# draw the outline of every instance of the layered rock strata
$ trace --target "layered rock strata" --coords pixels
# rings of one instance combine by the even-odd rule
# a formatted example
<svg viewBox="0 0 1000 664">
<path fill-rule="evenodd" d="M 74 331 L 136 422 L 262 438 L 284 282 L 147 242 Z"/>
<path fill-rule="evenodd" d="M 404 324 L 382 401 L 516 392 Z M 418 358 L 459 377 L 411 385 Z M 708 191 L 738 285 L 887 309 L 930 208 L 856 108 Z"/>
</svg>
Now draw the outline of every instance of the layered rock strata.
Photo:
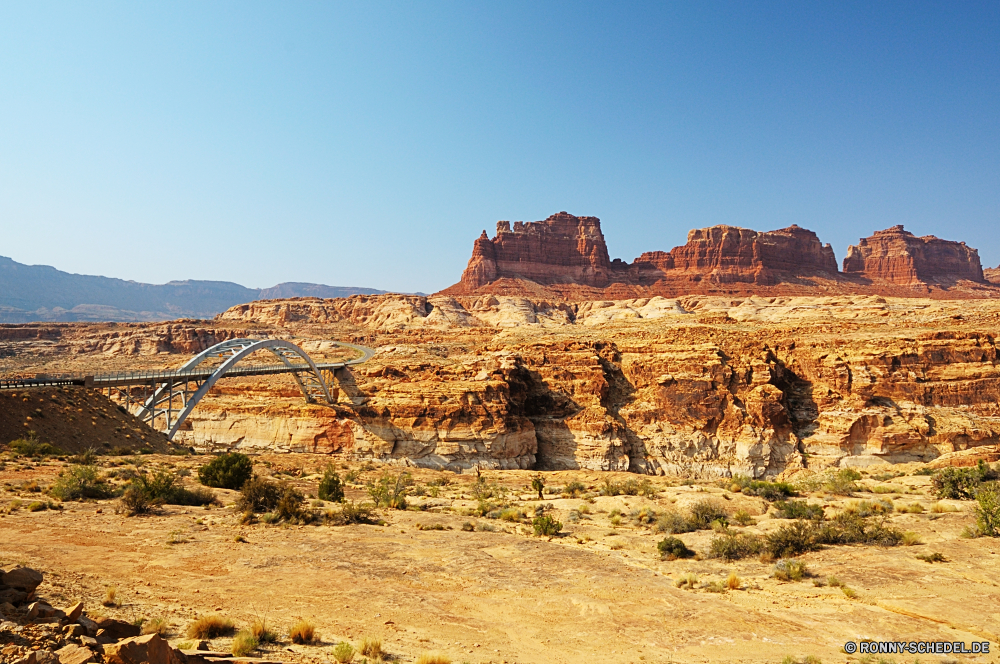
<svg viewBox="0 0 1000 664">
<path fill-rule="evenodd" d="M 844 273 L 904 286 L 910 286 L 937 283 L 949 284 L 962 280 L 980 283 L 986 283 L 977 250 L 969 247 L 965 243 L 943 240 L 934 236 L 918 237 L 906 231 L 901 224 L 882 231 L 877 231 L 870 237 L 862 239 L 859 244 L 850 246 L 844 261 Z"/>
</svg>

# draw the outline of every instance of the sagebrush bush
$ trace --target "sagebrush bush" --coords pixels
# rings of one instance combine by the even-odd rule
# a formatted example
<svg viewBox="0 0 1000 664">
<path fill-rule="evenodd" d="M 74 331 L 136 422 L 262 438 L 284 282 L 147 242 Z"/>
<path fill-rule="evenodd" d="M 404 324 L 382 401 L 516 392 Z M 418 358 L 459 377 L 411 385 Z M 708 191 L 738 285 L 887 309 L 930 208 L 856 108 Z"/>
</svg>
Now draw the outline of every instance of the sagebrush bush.
<svg viewBox="0 0 1000 664">
<path fill-rule="evenodd" d="M 858 491 L 857 480 L 861 479 L 861 474 L 851 468 L 843 468 L 834 475 L 825 483 L 823 488 L 830 493 L 837 495 L 844 495 L 848 496 Z"/>
<path fill-rule="evenodd" d="M 142 490 L 135 486 L 129 486 L 124 491 L 119 501 L 118 513 L 122 513 L 128 516 L 135 516 L 147 514 L 152 510 L 152 506 L 148 498 Z"/>
<path fill-rule="evenodd" d="M 280 496 L 278 501 L 274 508 L 274 514 L 281 520 L 290 522 L 295 521 L 309 521 L 310 513 L 305 512 L 302 507 L 305 499 L 301 492 L 287 484 L 280 487 Z"/>
<path fill-rule="evenodd" d="M 710 500 L 703 500 L 696 503 L 691 507 L 688 521 L 693 529 L 710 529 L 713 522 L 718 521 L 724 525 L 728 523 L 728 515 L 723 507 L 717 502 Z"/>
<path fill-rule="evenodd" d="M 348 642 L 344 641 L 339 643 L 333 648 L 332 655 L 336 661 L 341 664 L 346 664 L 352 661 L 355 654 L 355 650 Z"/>
<path fill-rule="evenodd" d="M 136 473 L 131 482 L 129 488 L 134 488 L 143 493 L 148 503 L 152 505 L 167 504 L 193 506 L 215 504 L 219 502 L 212 491 L 205 487 L 198 487 L 193 490 L 187 489 L 180 484 L 178 476 L 165 470 L 159 470 L 151 474 L 143 472 Z"/>
<path fill-rule="evenodd" d="M 201 483 L 206 486 L 234 490 L 239 490 L 253 475 L 253 463 L 249 457 L 240 453 L 234 452 L 220 455 L 207 464 L 203 465 L 198 472 L 198 476 Z"/>
<path fill-rule="evenodd" d="M 336 472 L 332 465 L 328 465 L 321 480 L 320 481 L 317 494 L 319 499 L 332 502 L 342 502 L 344 499 L 344 494 L 343 485 L 339 476 Z"/>
<path fill-rule="evenodd" d="M 563 490 L 561 493 L 570 497 L 576 498 L 586 492 L 586 487 L 581 481 L 570 481 Z"/>
<path fill-rule="evenodd" d="M 824 519 L 824 511 L 821 505 L 808 504 L 806 501 L 798 500 L 790 500 L 786 501 L 779 501 L 774 503 L 775 513 L 775 518 L 786 519 L 797 519 L 820 520 Z"/>
<path fill-rule="evenodd" d="M 410 473 L 402 472 L 393 477 L 385 473 L 377 481 L 368 483 L 366 487 L 370 497 L 377 507 L 400 510 L 405 510 L 407 506 L 406 496 L 413 483 Z"/>
<path fill-rule="evenodd" d="M 689 520 L 676 512 L 671 511 L 669 512 L 659 513 L 654 530 L 659 533 L 678 534 L 690 532 L 697 529 L 691 525 Z"/>
<path fill-rule="evenodd" d="M 991 484 L 980 487 L 976 494 L 977 505 L 975 512 L 977 532 L 982 536 L 996 537 L 1000 536 L 1000 490 L 996 484 Z"/>
<path fill-rule="evenodd" d="M 62 472 L 50 491 L 50 493 L 61 500 L 105 499 L 113 496 L 115 492 L 113 487 L 100 474 L 95 466 L 79 466 L 72 466 L 67 470 Z"/>
<path fill-rule="evenodd" d="M 8 445 L 11 451 L 20 456 L 34 457 L 57 456 L 64 454 L 62 450 L 48 443 L 43 442 L 38 439 L 36 432 L 31 430 L 26 437 L 13 440 Z"/>
<path fill-rule="evenodd" d="M 771 482 L 760 480 L 752 480 L 748 477 L 744 475 L 736 475 L 733 478 L 731 489 L 737 489 L 747 495 L 762 497 L 770 502 L 773 502 L 797 495 L 791 484 L 783 482 Z"/>
<path fill-rule="evenodd" d="M 685 545 L 680 539 L 673 537 L 669 537 L 657 543 L 657 548 L 661 558 L 668 560 L 675 560 L 694 556 L 694 552 Z"/>
<path fill-rule="evenodd" d="M 764 539 L 764 549 L 775 557 L 793 557 L 818 548 L 815 530 L 812 524 L 800 520 L 789 524 L 767 534 Z"/>
<path fill-rule="evenodd" d="M 235 630 L 235 626 L 232 620 L 223 616 L 213 615 L 202 617 L 190 624 L 187 630 L 187 637 L 195 639 L 211 639 L 232 634 Z"/>
<path fill-rule="evenodd" d="M 245 482 L 240 490 L 240 496 L 236 502 L 237 508 L 242 512 L 260 513 L 269 512 L 276 508 L 281 497 L 281 489 L 278 484 L 260 476 L 254 475 Z"/>
<path fill-rule="evenodd" d="M 760 536 L 745 533 L 733 532 L 726 532 L 716 537 L 710 542 L 708 556 L 714 558 L 721 558 L 728 561 L 741 559 L 759 554 L 763 549 L 763 542 Z"/>
<path fill-rule="evenodd" d="M 369 524 L 376 525 L 382 522 L 377 513 L 373 505 L 356 503 L 349 501 L 345 501 L 339 511 L 335 511 L 331 510 L 326 513 L 326 521 L 331 525 L 338 526 L 356 524 Z"/>
<path fill-rule="evenodd" d="M 740 509 L 733 516 L 733 521 L 740 526 L 746 526 L 753 525 L 756 523 L 752 516 L 746 510 Z"/>
<path fill-rule="evenodd" d="M 960 500 L 971 500 L 975 498 L 976 491 L 983 482 L 996 479 L 997 474 L 981 459 L 975 468 L 960 468 L 948 467 L 940 470 L 932 478 L 932 488 L 938 498 Z"/>
</svg>

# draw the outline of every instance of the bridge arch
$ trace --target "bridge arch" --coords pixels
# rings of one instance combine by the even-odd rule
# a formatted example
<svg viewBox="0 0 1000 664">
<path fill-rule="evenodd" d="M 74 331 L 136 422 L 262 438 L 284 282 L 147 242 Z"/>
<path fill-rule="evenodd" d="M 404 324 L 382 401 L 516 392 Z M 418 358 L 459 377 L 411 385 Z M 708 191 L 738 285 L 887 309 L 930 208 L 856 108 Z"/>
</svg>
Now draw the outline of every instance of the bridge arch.
<svg viewBox="0 0 1000 664">
<path fill-rule="evenodd" d="M 192 358 L 173 374 L 174 380 L 160 384 L 135 415 L 154 422 L 158 409 L 158 405 L 172 398 L 178 385 L 198 378 L 204 380 L 192 395 L 183 394 L 183 406 L 173 421 L 167 420 L 167 438 L 172 439 L 183 423 L 200 401 L 216 383 L 246 357 L 260 350 L 269 350 L 290 370 L 306 400 L 311 403 L 323 398 L 329 403 L 333 403 L 328 386 L 322 374 L 308 354 L 297 345 L 289 341 L 277 339 L 250 339 L 242 338 L 222 342 L 209 348 Z M 225 361 L 206 377 L 197 367 L 204 361 L 215 357 L 225 357 Z M 372 350 L 363 347 L 336 342 L 340 345 L 361 351 L 363 357 L 343 363 L 346 365 L 363 362 L 371 356 Z M 300 359 L 306 362 L 293 364 L 291 359 Z"/>
</svg>

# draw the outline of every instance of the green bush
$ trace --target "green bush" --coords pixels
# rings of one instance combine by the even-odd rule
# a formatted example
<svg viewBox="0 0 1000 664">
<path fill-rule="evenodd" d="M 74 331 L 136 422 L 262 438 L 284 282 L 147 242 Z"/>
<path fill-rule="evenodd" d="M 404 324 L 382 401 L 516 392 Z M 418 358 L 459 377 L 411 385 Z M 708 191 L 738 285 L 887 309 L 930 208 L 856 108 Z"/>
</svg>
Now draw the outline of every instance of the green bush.
<svg viewBox="0 0 1000 664">
<path fill-rule="evenodd" d="M 581 481 L 572 481 L 563 489 L 562 494 L 575 498 L 585 493 L 586 487 Z"/>
<path fill-rule="evenodd" d="M 112 497 L 115 493 L 113 488 L 98 472 L 96 466 L 73 466 L 62 472 L 50 491 L 52 495 L 62 500 L 102 499 Z"/>
<path fill-rule="evenodd" d="M 709 557 L 720 558 L 731 561 L 759 554 L 763 549 L 763 541 L 760 536 L 738 532 L 727 531 L 712 539 L 709 546 Z"/>
<path fill-rule="evenodd" d="M 711 529 L 713 522 L 719 521 L 725 526 L 728 522 L 728 516 L 725 510 L 717 502 L 710 500 L 703 500 L 696 503 L 691 507 L 690 514 L 688 521 L 693 530 Z"/>
<path fill-rule="evenodd" d="M 824 519 L 824 511 L 822 506 L 818 505 L 811 505 L 804 501 L 788 500 L 790 501 L 779 501 L 774 504 L 776 518 L 785 519 L 797 519 L 820 520 Z"/>
<path fill-rule="evenodd" d="M 690 520 L 675 512 L 665 512 L 658 516 L 656 525 L 654 530 L 660 533 L 677 534 L 690 532 L 697 529 L 691 525 Z"/>
<path fill-rule="evenodd" d="M 796 492 L 790 484 L 783 482 L 771 482 L 760 480 L 752 480 L 748 477 L 744 475 L 737 475 L 733 477 L 733 484 L 740 489 L 743 494 L 761 497 L 770 502 L 774 502 L 780 500 L 790 497 L 795 496 Z"/>
<path fill-rule="evenodd" d="M 14 440 L 9 443 L 9 447 L 11 451 L 20 456 L 34 457 L 55 456 L 63 455 L 63 451 L 51 444 L 42 442 L 38 439 L 35 431 L 30 431 L 26 437 Z"/>
<path fill-rule="evenodd" d="M 212 491 L 204 487 L 200 487 L 190 490 L 180 485 L 177 476 L 165 470 L 159 470 L 152 474 L 142 472 L 134 476 L 129 486 L 141 492 L 145 497 L 150 506 L 162 504 L 183 505 L 191 506 L 215 504 L 219 502 Z"/>
<path fill-rule="evenodd" d="M 532 523 L 535 535 L 538 536 L 555 536 L 562 530 L 562 524 L 546 514 L 535 518 Z"/>
<path fill-rule="evenodd" d="M 989 484 L 981 487 L 976 494 L 977 507 L 975 512 L 976 520 L 976 528 L 980 536 L 1000 537 L 1000 490 L 996 484 Z"/>
<path fill-rule="evenodd" d="M 533 477 L 531 481 L 531 489 L 537 492 L 538 500 L 543 500 L 543 492 L 545 485 L 543 477 L 539 474 Z"/>
<path fill-rule="evenodd" d="M 250 458 L 243 454 L 234 452 L 220 455 L 199 469 L 198 474 L 200 482 L 205 486 L 235 490 L 240 490 L 247 481 L 251 479 L 253 472 L 253 464 Z"/>
<path fill-rule="evenodd" d="M 290 522 L 295 521 L 306 521 L 310 520 L 311 514 L 303 510 L 302 506 L 305 500 L 304 495 L 292 486 L 287 484 L 280 488 L 280 497 L 274 509 L 274 513 L 279 519 Z"/>
<path fill-rule="evenodd" d="M 857 513 L 845 511 L 829 521 L 816 525 L 814 537 L 817 544 L 857 544 L 883 546 L 896 546 L 904 540 L 904 533 L 897 529 L 887 526 L 884 519 L 869 520 Z"/>
<path fill-rule="evenodd" d="M 662 559 L 672 560 L 693 557 L 695 553 L 687 547 L 680 539 L 673 537 L 667 537 L 656 545 Z"/>
<path fill-rule="evenodd" d="M 851 468 L 846 468 L 839 471 L 824 484 L 824 489 L 829 492 L 836 495 L 850 495 L 859 490 L 856 481 L 861 478 L 861 474 Z"/>
<path fill-rule="evenodd" d="M 135 486 L 128 486 L 120 499 L 119 508 L 119 512 L 123 513 L 128 516 L 135 516 L 149 513 L 152 509 L 149 499 L 141 489 Z"/>
<path fill-rule="evenodd" d="M 326 519 L 329 524 L 337 526 L 356 524 L 369 524 L 376 525 L 382 522 L 373 506 L 369 504 L 359 504 L 347 501 L 342 504 L 341 509 L 335 513 L 332 509 L 326 513 Z"/>
<path fill-rule="evenodd" d="M 980 460 L 975 468 L 960 468 L 948 467 L 941 470 L 932 477 L 932 489 L 938 497 L 944 499 L 969 500 L 974 499 L 978 488 L 983 482 L 996 479 L 997 475 L 984 461 Z"/>
<path fill-rule="evenodd" d="M 318 494 L 319 499 L 332 502 L 342 502 L 344 499 L 344 494 L 343 485 L 339 476 L 332 465 L 328 465 L 319 484 L 318 490 Z"/>
<path fill-rule="evenodd" d="M 808 522 L 799 520 L 784 526 L 770 533 L 765 536 L 765 549 L 774 557 L 791 557 L 820 548 L 816 538 L 815 528 Z"/>
<path fill-rule="evenodd" d="M 376 506 L 389 509 L 406 510 L 407 506 L 406 496 L 412 481 L 410 473 L 402 472 L 393 477 L 385 473 L 378 481 L 368 483 L 366 489 Z"/>
<path fill-rule="evenodd" d="M 282 496 L 280 488 L 277 484 L 259 476 L 255 475 L 242 485 L 236 504 L 238 509 L 242 512 L 260 513 L 269 512 L 277 507 L 278 503 Z"/>
</svg>

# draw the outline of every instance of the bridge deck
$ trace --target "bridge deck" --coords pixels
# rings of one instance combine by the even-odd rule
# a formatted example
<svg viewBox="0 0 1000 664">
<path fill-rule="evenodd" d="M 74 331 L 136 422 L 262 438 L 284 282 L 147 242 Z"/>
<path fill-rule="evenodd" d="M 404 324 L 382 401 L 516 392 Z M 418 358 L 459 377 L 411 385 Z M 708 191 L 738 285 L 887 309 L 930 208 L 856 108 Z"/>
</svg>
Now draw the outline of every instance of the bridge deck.
<svg viewBox="0 0 1000 664">
<path fill-rule="evenodd" d="M 0 377 L 0 389 L 18 389 L 55 386 L 82 386 L 98 388 L 121 387 L 159 383 L 206 380 L 212 375 L 217 367 L 208 367 L 204 368 L 200 367 L 185 371 L 136 371 L 91 375 L 75 374 L 39 375 L 33 378 Z M 226 376 L 261 376 L 312 370 L 307 363 L 288 365 L 280 364 L 235 366 L 227 372 Z M 321 371 L 332 371 L 356 363 L 356 360 L 334 363 L 317 363 L 316 367 Z"/>
</svg>

